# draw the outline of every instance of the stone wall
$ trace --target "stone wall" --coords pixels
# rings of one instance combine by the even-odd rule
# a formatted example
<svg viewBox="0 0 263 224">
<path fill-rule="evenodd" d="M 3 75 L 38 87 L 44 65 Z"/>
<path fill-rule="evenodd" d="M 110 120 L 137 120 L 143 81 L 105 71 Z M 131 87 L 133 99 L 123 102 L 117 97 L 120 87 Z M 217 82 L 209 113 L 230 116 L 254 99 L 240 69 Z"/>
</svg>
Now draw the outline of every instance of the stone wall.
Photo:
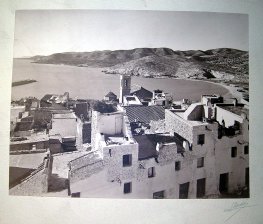
<svg viewBox="0 0 263 224">
<path fill-rule="evenodd" d="M 62 153 L 63 151 L 63 149 L 61 145 L 60 141 L 55 142 L 53 141 L 49 143 L 49 147 L 51 154 Z"/>
<path fill-rule="evenodd" d="M 84 178 L 82 183 L 78 185 L 74 185 L 72 192 L 79 192 L 88 197 L 93 197 L 92 192 L 100 197 L 131 198 L 152 198 L 154 192 L 165 191 L 165 198 L 179 198 L 179 193 L 180 185 L 189 182 L 189 191 L 188 198 L 196 198 L 197 192 L 197 181 L 202 178 L 206 179 L 205 197 L 219 195 L 219 185 L 220 173 L 229 172 L 229 192 L 233 192 L 240 186 L 244 186 L 245 180 L 245 170 L 248 166 L 248 155 L 243 154 L 243 148 L 248 142 L 243 143 L 244 136 L 237 136 L 230 138 L 225 137 L 218 139 L 218 123 L 202 123 L 193 127 L 189 125 L 179 117 L 169 111 L 166 111 L 167 115 L 165 119 L 167 131 L 180 133 L 185 138 L 192 144 L 192 149 L 181 153 L 177 153 L 177 145 L 174 143 L 160 145 L 157 162 L 154 158 L 138 161 L 138 144 L 108 145 L 100 145 L 103 152 L 103 160 L 92 167 L 87 166 L 82 170 L 84 174 L 79 173 L 77 178 Z M 123 167 L 122 158 L 124 154 L 132 154 L 132 166 Z M 124 184 L 128 182 L 132 182 L 132 191 L 128 194 L 123 193 Z M 238 154 L 236 158 L 231 158 L 231 146 L 238 146 Z M 198 144 L 197 138 L 201 134 L 205 134 L 205 140 L 204 144 Z M 204 167 L 197 167 L 197 160 L 204 156 Z M 154 167 L 155 174 L 154 177 L 148 177 L 148 168 Z M 175 170 L 175 161 L 181 161 L 181 166 L 180 170 Z M 96 189 L 91 188 L 96 185 Z"/>
<path fill-rule="evenodd" d="M 162 144 L 159 149 L 159 154 L 158 159 L 159 165 L 163 166 L 168 164 L 174 161 L 175 161 L 178 156 L 177 150 L 177 146 L 176 143 L 171 143 L 167 144 Z"/>
<path fill-rule="evenodd" d="M 103 148 L 103 158 L 107 167 L 107 181 L 111 181 L 120 180 L 122 181 L 130 179 L 135 177 L 136 175 L 137 164 L 138 158 L 138 145 L 139 144 L 135 143 L 133 144 L 115 145 L 107 146 Z M 132 165 L 130 166 L 123 166 L 123 155 L 128 155 L 129 153 L 132 157 Z M 110 155 L 109 151 L 110 149 L 111 153 Z"/>
<path fill-rule="evenodd" d="M 94 163 L 86 164 L 86 165 L 73 170 L 70 170 L 69 173 L 69 180 L 70 184 L 71 184 L 78 181 L 82 180 L 89 177 L 94 174 L 99 172 L 99 171 L 103 170 L 104 166 L 104 164 L 103 160 L 100 159 L 93 162 Z"/>
<path fill-rule="evenodd" d="M 187 140 L 191 143 L 193 142 L 193 127 L 188 124 L 181 118 L 177 115 L 168 110 L 165 110 L 165 126 L 166 132 L 171 132 L 171 133 L 175 132 Z"/>
<path fill-rule="evenodd" d="M 164 133 L 166 131 L 165 128 L 165 120 L 154 121 L 152 120 L 149 125 L 150 125 L 150 129 L 145 130 L 145 133 L 148 134 L 160 133 Z"/>
<path fill-rule="evenodd" d="M 44 162 L 40 165 L 38 169 L 32 172 L 30 176 L 21 181 L 21 183 L 15 186 L 9 190 L 9 194 L 12 195 L 39 196 L 48 192 L 48 186 L 52 170 L 52 159 L 53 158 L 49 157 L 48 158 L 44 160 Z"/>
<path fill-rule="evenodd" d="M 91 151 L 93 152 L 88 152 L 88 153 L 77 158 L 72 160 L 69 162 L 69 166 L 70 170 L 75 170 L 81 168 L 81 167 L 86 166 L 95 162 L 95 161 L 100 159 L 96 153 L 97 152 Z"/>
</svg>

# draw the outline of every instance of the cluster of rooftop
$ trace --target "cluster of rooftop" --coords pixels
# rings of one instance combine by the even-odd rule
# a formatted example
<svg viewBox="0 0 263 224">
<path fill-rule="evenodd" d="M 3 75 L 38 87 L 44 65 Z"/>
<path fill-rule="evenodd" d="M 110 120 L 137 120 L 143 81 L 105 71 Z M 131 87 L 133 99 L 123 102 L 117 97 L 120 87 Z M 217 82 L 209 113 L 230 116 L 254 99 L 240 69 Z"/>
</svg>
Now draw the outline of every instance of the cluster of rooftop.
<svg viewBox="0 0 263 224">
<path fill-rule="evenodd" d="M 46 179 L 48 187 L 54 185 L 55 175 L 64 180 L 63 186 L 60 190 L 64 196 L 79 197 L 132 198 L 205 198 L 226 197 L 230 194 L 236 194 L 249 189 L 249 108 L 248 103 L 241 103 L 236 99 L 225 99 L 221 96 L 215 95 L 202 95 L 200 102 L 192 102 L 185 100 L 174 102 L 169 95 L 160 90 L 148 91 L 142 87 L 134 91 L 131 90 L 131 77 L 126 75 L 120 75 L 120 98 L 111 92 L 104 97 L 106 106 L 98 107 L 103 109 L 92 109 L 89 103 L 85 100 L 73 101 L 66 97 L 66 101 L 60 102 L 52 102 L 62 107 L 51 105 L 34 109 L 34 111 L 49 111 L 49 117 L 47 116 L 45 147 L 48 152 L 46 157 L 50 162 L 49 170 L 45 173 L 50 175 Z M 24 153 L 24 139 L 14 154 Z M 35 142 L 27 149 L 32 153 L 38 148 Z M 31 139 L 34 134 L 21 136 L 21 132 L 19 138 Z M 20 190 L 17 194 L 21 193 L 21 180 L 17 181 Z M 35 122 L 35 112 L 29 111 Z M 48 194 L 52 186 L 44 190 Z M 16 195 L 13 185 L 10 190 Z M 43 189 L 35 194 L 43 194 Z M 10 149 L 16 145 L 11 142 Z M 108 110 L 110 104 L 114 110 Z M 63 165 L 59 164 L 63 160 Z"/>
</svg>

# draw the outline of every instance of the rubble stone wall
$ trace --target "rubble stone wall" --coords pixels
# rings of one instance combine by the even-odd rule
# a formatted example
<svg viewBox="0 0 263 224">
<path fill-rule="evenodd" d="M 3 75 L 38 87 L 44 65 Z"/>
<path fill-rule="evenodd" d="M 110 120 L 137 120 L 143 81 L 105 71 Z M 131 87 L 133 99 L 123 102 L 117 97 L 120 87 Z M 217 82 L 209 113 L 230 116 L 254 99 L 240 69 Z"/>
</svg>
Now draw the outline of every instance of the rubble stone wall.
<svg viewBox="0 0 263 224">
<path fill-rule="evenodd" d="M 165 110 L 165 128 L 167 132 L 175 132 L 187 140 L 191 143 L 193 142 L 193 127 L 190 126 L 190 125 L 183 121 L 184 120 L 170 111 L 169 110 Z"/>
</svg>

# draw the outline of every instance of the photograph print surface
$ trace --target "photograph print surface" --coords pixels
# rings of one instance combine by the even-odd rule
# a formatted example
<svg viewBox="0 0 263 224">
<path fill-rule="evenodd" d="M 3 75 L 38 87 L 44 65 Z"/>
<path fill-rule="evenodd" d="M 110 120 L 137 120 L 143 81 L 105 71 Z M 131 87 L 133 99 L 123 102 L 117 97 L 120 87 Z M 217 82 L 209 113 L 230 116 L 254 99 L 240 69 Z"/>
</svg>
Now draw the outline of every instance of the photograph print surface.
<svg viewBox="0 0 263 224">
<path fill-rule="evenodd" d="M 16 11 L 10 127 L 9 176 L 9 194 L 21 196 L 109 198 L 170 199 L 249 198 L 249 94 L 248 15 L 241 14 L 198 12 L 98 10 L 22 10 Z"/>
</svg>

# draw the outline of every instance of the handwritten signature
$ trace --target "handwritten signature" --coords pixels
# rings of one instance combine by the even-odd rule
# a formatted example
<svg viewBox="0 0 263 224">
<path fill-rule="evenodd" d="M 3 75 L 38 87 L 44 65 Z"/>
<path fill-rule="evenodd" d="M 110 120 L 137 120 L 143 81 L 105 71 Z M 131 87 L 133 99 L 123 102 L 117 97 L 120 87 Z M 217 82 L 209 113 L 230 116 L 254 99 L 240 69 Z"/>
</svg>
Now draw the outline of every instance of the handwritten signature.
<svg viewBox="0 0 263 224">
<path fill-rule="evenodd" d="M 239 212 L 241 212 L 239 211 L 245 208 L 256 206 L 257 205 L 249 205 L 248 201 L 243 201 L 239 202 L 233 202 L 230 208 L 224 210 L 224 212 L 235 212 L 229 216 L 225 221 L 226 222 L 228 221 Z"/>
</svg>

